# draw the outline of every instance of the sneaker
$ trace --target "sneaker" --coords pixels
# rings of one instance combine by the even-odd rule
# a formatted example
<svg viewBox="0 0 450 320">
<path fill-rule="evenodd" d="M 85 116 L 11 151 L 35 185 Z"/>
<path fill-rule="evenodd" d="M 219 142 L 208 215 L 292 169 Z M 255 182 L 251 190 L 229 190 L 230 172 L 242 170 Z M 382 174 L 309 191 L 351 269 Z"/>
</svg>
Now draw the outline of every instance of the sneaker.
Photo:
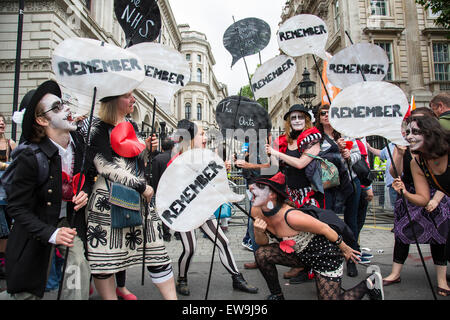
<svg viewBox="0 0 450 320">
<path fill-rule="evenodd" d="M 180 294 L 185 296 L 189 296 L 190 295 L 190 291 L 187 284 L 187 278 L 184 278 L 178 277 L 176 284 L 176 291 Z"/>
<path fill-rule="evenodd" d="M 360 261 L 357 262 L 360 264 L 370 264 L 371 262 L 371 260 L 367 258 L 365 258 L 363 254 L 362 256 L 360 255 L 357 256 L 360 258 Z"/>
<path fill-rule="evenodd" d="M 364 258 L 369 259 L 373 258 L 373 255 L 370 253 L 363 251 L 362 252 L 361 256 Z"/>
<path fill-rule="evenodd" d="M 375 272 L 366 279 L 367 288 L 369 289 L 368 295 L 369 293 L 369 299 L 372 300 L 384 300 L 384 297 L 383 282 L 381 274 L 379 272 Z"/>
<path fill-rule="evenodd" d="M 254 250 L 253 251 L 253 246 L 251 240 L 246 241 L 248 242 L 242 242 L 242 246 L 248 250 L 253 252 Z"/>
</svg>

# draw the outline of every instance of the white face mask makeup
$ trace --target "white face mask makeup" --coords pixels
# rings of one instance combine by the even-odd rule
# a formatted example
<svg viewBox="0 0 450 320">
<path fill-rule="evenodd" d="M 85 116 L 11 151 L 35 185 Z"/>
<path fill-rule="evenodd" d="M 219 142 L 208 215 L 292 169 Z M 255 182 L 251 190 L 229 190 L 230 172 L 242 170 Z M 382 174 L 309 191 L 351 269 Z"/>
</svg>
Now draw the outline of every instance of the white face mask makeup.
<svg viewBox="0 0 450 320">
<path fill-rule="evenodd" d="M 290 118 L 291 126 L 294 131 L 300 131 L 304 129 L 305 127 L 306 122 L 305 119 L 305 115 L 301 112 L 295 111 L 290 114 Z"/>
<path fill-rule="evenodd" d="M 73 131 L 77 129 L 76 123 L 72 120 L 72 114 L 69 107 L 63 104 L 61 105 L 62 101 L 57 96 L 50 94 L 46 94 L 43 98 L 41 102 L 44 106 L 44 112 L 49 120 L 49 126 L 54 129 Z"/>
<path fill-rule="evenodd" d="M 424 143 L 424 136 L 423 136 L 421 131 L 418 127 L 417 123 L 414 121 L 409 124 L 408 125 L 406 131 L 406 139 L 410 144 L 410 150 L 413 151 L 418 151 L 423 147 Z"/>
<path fill-rule="evenodd" d="M 262 188 L 256 184 L 255 184 L 251 191 L 253 195 L 252 205 L 255 207 L 260 207 L 266 204 L 269 200 L 270 190 L 269 186 L 263 186 Z"/>
</svg>

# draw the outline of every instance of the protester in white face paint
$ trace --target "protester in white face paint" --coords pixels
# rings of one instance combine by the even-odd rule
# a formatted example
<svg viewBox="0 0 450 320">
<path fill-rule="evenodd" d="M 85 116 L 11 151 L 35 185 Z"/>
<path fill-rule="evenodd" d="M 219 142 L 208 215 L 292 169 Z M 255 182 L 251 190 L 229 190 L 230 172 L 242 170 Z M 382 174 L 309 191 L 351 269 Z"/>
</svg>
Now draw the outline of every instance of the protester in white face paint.
<svg viewBox="0 0 450 320">
<path fill-rule="evenodd" d="M 13 299 L 39 299 L 43 296 L 52 253 L 55 244 L 63 255 L 68 246 L 70 248 L 67 264 L 76 270 L 78 287 L 73 285 L 69 277 L 65 277 L 61 298 L 66 299 L 88 300 L 90 274 L 89 265 L 85 259 L 83 242 L 86 238 L 86 227 L 83 207 L 86 205 L 91 184 L 89 175 L 85 174 L 87 178 L 78 195 L 74 195 L 76 186 L 73 182 L 75 174 L 80 172 L 84 147 L 82 137 L 75 133 L 70 110 L 61 98 L 61 91 L 57 83 L 51 80 L 43 83 L 33 94 L 24 114 L 22 124 L 22 134 L 27 144 L 15 150 L 22 150 L 18 157 L 11 191 L 8 195 L 7 211 L 14 222 L 9 238 L 6 254 L 7 293 L 0 298 Z M 40 182 L 40 173 L 46 174 L 44 183 Z M 43 165 L 48 165 L 48 172 L 42 169 Z M 48 160 L 38 158 L 38 153 Z M 72 226 L 68 225 L 71 220 L 76 223 Z"/>
<path fill-rule="evenodd" d="M 376 272 L 354 287 L 342 293 L 341 285 L 344 259 L 358 260 L 358 252 L 347 245 L 336 231 L 328 225 L 305 213 L 302 208 L 293 208 L 291 201 L 286 201 L 288 197 L 285 191 L 285 177 L 281 172 L 269 178 L 258 178 L 250 189 L 254 197 L 252 215 L 255 219 L 254 225 L 256 242 L 260 245 L 255 255 L 260 270 L 267 283 L 271 294 L 266 299 L 271 300 L 285 300 L 279 281 L 276 265 L 282 265 L 291 267 L 301 265 L 314 270 L 316 281 L 317 295 L 319 300 L 360 300 L 368 293 L 370 299 L 384 299 L 381 274 Z"/>
<path fill-rule="evenodd" d="M 272 149 L 271 145 L 266 145 L 266 152 L 272 156 L 280 159 L 280 170 L 285 174 L 287 182 L 287 192 L 291 201 L 299 208 L 305 205 L 312 205 L 323 208 L 324 206 L 324 194 L 313 190 L 310 176 L 307 176 L 307 168 L 314 159 L 306 154 L 317 156 L 320 151 L 320 140 L 322 136 L 320 132 L 311 124 L 311 116 L 308 111 L 303 105 L 294 104 L 284 116 L 285 124 L 285 130 L 284 134 L 277 138 Z M 301 272 L 302 268 L 294 268 L 284 274 L 284 278 L 293 278 L 296 283 L 302 282 L 308 279 L 307 271 Z M 314 170 L 321 170 L 317 166 Z M 298 280 L 294 278 L 298 277 Z"/>
<path fill-rule="evenodd" d="M 239 271 L 231 251 L 230 243 L 224 232 L 218 225 L 213 212 L 211 212 L 211 218 L 199 227 L 205 234 L 209 240 L 214 241 L 217 233 L 217 238 L 216 245 L 219 251 L 219 256 L 223 266 L 231 275 L 233 288 L 244 292 L 256 294 L 259 289 L 247 283 L 243 276 Z M 207 143 L 205 132 L 202 127 L 186 119 L 178 121 L 175 137 L 178 140 L 177 153 L 168 164 L 169 167 L 171 162 L 180 154 L 194 148 L 205 148 Z M 190 294 L 187 277 L 191 260 L 195 254 L 196 244 L 196 238 L 195 229 L 187 232 L 180 232 L 180 235 L 183 247 L 183 251 L 178 260 L 179 273 L 176 285 L 177 292 L 188 297 Z"/>
</svg>

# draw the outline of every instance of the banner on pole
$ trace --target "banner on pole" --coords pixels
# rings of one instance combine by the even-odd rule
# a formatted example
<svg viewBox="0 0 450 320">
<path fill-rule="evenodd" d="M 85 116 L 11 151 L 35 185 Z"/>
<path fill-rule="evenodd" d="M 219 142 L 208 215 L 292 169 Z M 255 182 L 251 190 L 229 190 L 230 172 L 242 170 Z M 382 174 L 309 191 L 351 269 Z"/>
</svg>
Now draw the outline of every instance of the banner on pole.
<svg viewBox="0 0 450 320">
<path fill-rule="evenodd" d="M 408 110 L 408 101 L 404 93 L 398 86 L 382 81 L 369 81 L 367 82 L 360 82 L 346 88 L 337 95 L 330 106 L 329 117 L 331 126 L 340 133 L 347 136 L 355 138 L 376 135 L 381 136 L 396 144 L 403 145 L 408 145 L 401 133 L 401 125 L 405 115 Z"/>
<path fill-rule="evenodd" d="M 281 55 L 271 59 L 260 66 L 255 72 L 251 80 L 252 88 L 256 99 L 263 98 L 267 98 L 282 92 L 290 83 L 294 77 L 296 72 L 296 64 L 293 58 L 285 55 Z"/>
<path fill-rule="evenodd" d="M 144 70 L 144 65 L 138 56 L 126 50 L 111 44 L 92 39 L 84 38 L 69 38 L 60 43 L 55 49 L 52 58 L 52 66 L 56 79 L 58 83 L 74 92 L 88 97 L 92 96 L 93 88 L 97 87 L 97 99 L 124 94 L 133 90 L 139 86 L 144 80 L 145 75 Z"/>
<path fill-rule="evenodd" d="M 191 149 L 177 157 L 164 172 L 157 187 L 156 198 L 156 206 L 157 212 L 163 222 L 174 231 L 185 232 L 198 228 L 210 218 L 218 207 L 225 203 L 242 201 L 245 195 L 238 195 L 231 191 L 228 181 L 224 162 L 217 154 L 207 149 Z"/>
</svg>

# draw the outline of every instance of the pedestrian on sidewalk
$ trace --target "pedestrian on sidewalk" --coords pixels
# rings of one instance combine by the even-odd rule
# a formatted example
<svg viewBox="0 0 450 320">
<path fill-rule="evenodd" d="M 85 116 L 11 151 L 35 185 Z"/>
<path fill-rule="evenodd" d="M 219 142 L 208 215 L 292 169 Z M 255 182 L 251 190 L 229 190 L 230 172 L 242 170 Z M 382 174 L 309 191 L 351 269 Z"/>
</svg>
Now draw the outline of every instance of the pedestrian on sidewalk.
<svg viewBox="0 0 450 320">
<path fill-rule="evenodd" d="M 253 202 L 255 218 L 254 224 L 256 240 L 260 247 L 255 254 L 259 268 L 265 278 L 271 294 L 266 299 L 271 300 L 284 300 L 276 269 L 277 264 L 288 266 L 302 266 L 314 269 L 317 292 L 318 300 L 359 300 L 368 294 L 370 299 L 379 300 L 384 299 L 382 278 L 379 272 L 375 272 L 351 289 L 343 291 L 341 287 L 344 258 L 358 261 L 359 252 L 346 245 L 341 235 L 328 225 L 292 206 L 291 202 L 285 202 L 288 197 L 285 191 L 285 177 L 281 172 L 269 179 L 265 178 L 258 179 L 251 191 L 254 196 Z"/>
</svg>

